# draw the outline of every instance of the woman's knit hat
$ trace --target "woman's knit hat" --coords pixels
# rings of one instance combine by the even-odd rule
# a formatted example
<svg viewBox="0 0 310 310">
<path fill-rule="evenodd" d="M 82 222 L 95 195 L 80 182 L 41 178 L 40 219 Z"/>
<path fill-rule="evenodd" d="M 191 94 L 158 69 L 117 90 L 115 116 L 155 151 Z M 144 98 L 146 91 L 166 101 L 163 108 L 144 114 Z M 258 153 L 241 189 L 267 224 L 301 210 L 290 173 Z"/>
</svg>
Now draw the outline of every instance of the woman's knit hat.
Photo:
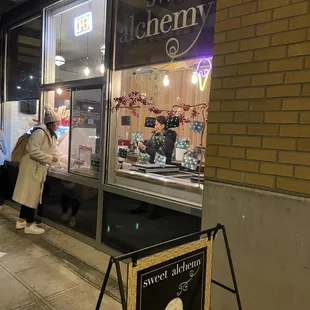
<svg viewBox="0 0 310 310">
<path fill-rule="evenodd" d="M 45 110 L 44 123 L 46 124 L 50 123 L 59 122 L 61 121 L 61 117 L 55 113 L 53 109 L 50 107 L 46 107 Z"/>
</svg>

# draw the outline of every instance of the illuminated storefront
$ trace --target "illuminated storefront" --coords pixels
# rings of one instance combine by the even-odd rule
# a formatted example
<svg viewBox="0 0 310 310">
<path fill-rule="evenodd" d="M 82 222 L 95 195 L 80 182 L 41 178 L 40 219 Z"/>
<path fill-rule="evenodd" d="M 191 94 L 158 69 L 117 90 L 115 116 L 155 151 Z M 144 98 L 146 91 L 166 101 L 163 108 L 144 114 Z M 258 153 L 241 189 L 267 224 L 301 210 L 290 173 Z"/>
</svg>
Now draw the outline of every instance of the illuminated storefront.
<svg viewBox="0 0 310 310">
<path fill-rule="evenodd" d="M 58 133 L 58 145 L 61 151 L 69 157 L 67 165 L 49 170 L 44 199 L 43 215 L 49 223 L 57 223 L 69 233 L 67 226 L 79 233 L 91 237 L 87 241 L 100 249 L 102 243 L 124 250 L 141 247 L 199 230 L 201 222 L 205 161 L 206 138 L 211 76 L 216 1 L 203 0 L 183 1 L 137 1 L 133 4 L 122 0 L 115 6 L 103 0 L 86 1 L 60 1 L 43 8 L 38 15 L 21 22 L 16 26 L 9 25 L 4 30 L 7 36 L 5 65 L 6 69 L 5 97 L 3 101 L 3 113 L 4 126 L 12 150 L 18 137 L 42 119 L 44 106 L 51 106 L 62 117 L 62 125 Z M 17 57 L 21 67 L 11 67 L 15 60 L 9 53 L 17 45 Z M 29 36 L 29 24 L 38 32 L 37 42 Z M 13 117 L 18 113 L 17 122 L 24 123 L 18 131 L 14 131 Z M 165 120 L 161 131 L 154 133 L 159 119 Z M 17 84 L 11 80 L 12 73 L 21 77 L 21 71 L 24 75 Z M 86 163 L 81 166 L 73 165 L 73 159 L 81 159 Z M 31 58 L 31 50 L 37 50 L 36 60 Z M 13 171 L 14 165 L 8 159 L 8 169 Z M 31 63 L 25 76 L 24 63 Z M 11 181 L 14 184 L 14 173 L 10 173 Z"/>
</svg>

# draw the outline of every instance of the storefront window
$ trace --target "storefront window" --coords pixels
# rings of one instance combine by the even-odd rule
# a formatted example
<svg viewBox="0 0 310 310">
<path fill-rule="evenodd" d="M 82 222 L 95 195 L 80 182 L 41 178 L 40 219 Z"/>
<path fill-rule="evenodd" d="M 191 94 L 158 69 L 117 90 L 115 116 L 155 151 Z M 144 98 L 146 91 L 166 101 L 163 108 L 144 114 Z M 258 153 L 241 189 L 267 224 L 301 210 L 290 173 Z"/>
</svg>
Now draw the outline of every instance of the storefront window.
<svg viewBox="0 0 310 310">
<path fill-rule="evenodd" d="M 100 162 L 100 143 L 101 121 L 101 88 L 89 89 L 84 88 L 71 90 L 59 88 L 54 91 L 49 91 L 44 93 L 44 101 L 45 105 L 50 107 L 61 117 L 61 125 L 56 132 L 57 138 L 57 145 L 63 156 L 56 168 L 76 174 L 82 175 L 94 178 L 99 178 Z"/>
<path fill-rule="evenodd" d="M 17 101 L 5 102 L 3 111 L 4 111 L 3 119 L 4 131 L 8 146 L 7 159 L 9 159 L 18 139 L 24 134 L 30 130 L 33 126 L 39 122 L 39 100 L 26 100 L 22 101 Z"/>
<path fill-rule="evenodd" d="M 72 91 L 72 103 L 73 101 L 71 128 L 71 160 L 78 159 L 84 162 L 81 166 L 71 165 L 70 172 L 97 178 L 99 177 L 100 163 L 100 143 L 101 121 L 101 89 L 77 89 Z"/>
<path fill-rule="evenodd" d="M 98 201 L 98 190 L 90 187 L 48 176 L 44 187 L 43 198 L 43 205 L 42 210 L 39 210 L 42 216 L 47 218 L 53 221 L 67 226 L 77 231 L 90 237 L 95 238 L 96 234 L 97 205 Z"/>
<path fill-rule="evenodd" d="M 115 49 L 115 70 L 112 81 L 113 89 L 111 108 L 111 116 L 108 182 L 129 189 L 148 193 L 201 208 L 204 178 L 204 168 L 208 110 L 210 94 L 216 3 L 210 0 L 176 1 L 141 1 L 138 6 L 126 0 L 119 0 L 117 5 Z"/>
<path fill-rule="evenodd" d="M 109 182 L 126 187 L 158 194 L 184 202 L 193 203 L 197 205 L 201 204 L 204 174 L 204 160 L 205 154 L 208 104 L 210 95 L 211 58 L 206 59 L 189 60 L 160 65 L 154 65 L 115 72 L 114 83 L 118 85 L 112 106 L 112 117 L 113 123 L 111 133 L 110 161 L 115 163 L 110 165 Z M 205 74 L 201 74 L 202 70 Z"/>
<path fill-rule="evenodd" d="M 40 95 L 41 71 L 41 32 L 42 34 L 41 23 L 41 17 L 29 21 L 17 27 L 13 28 L 8 31 L 6 64 L 7 68 L 6 73 L 6 101 L 38 100 Z"/>
<path fill-rule="evenodd" d="M 125 253 L 177 238 L 185 235 L 199 231 L 201 228 L 201 221 L 200 217 L 179 212 L 141 201 L 115 194 L 105 192 L 104 195 L 102 238 L 103 243 L 112 246 Z"/>
<path fill-rule="evenodd" d="M 45 44 L 45 76 L 44 83 L 46 84 L 58 82 L 78 80 L 103 76 L 105 71 L 103 59 L 105 54 L 105 25 L 106 21 L 105 14 L 105 8 L 106 4 L 105 0 L 92 0 L 90 1 L 70 1 L 68 5 L 61 4 L 54 6 L 47 10 L 47 32 Z"/>
<path fill-rule="evenodd" d="M 67 89 L 62 89 L 60 88 L 55 91 L 48 91 L 43 94 L 44 101 L 44 105 L 49 107 L 53 109 L 61 118 L 61 125 L 56 132 L 57 138 L 57 145 L 59 149 L 63 155 L 62 160 L 58 162 L 58 169 L 63 169 L 61 170 L 67 171 L 69 162 L 69 139 L 70 135 L 69 134 L 70 123 L 71 103 L 70 105 L 71 99 L 71 91 Z"/>
</svg>

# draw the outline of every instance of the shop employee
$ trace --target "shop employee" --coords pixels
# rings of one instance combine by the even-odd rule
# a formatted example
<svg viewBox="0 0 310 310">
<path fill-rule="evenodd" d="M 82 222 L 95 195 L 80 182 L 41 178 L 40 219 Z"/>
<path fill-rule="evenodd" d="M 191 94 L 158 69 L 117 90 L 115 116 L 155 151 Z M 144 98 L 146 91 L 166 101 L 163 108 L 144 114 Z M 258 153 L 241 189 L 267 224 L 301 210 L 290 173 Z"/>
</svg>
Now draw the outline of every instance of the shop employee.
<svg viewBox="0 0 310 310">
<path fill-rule="evenodd" d="M 155 126 L 155 130 L 150 140 L 148 140 L 146 144 L 139 142 L 138 146 L 141 151 L 145 152 L 150 155 L 150 163 L 154 163 L 155 156 L 157 152 L 162 155 L 166 156 L 167 160 L 166 161 L 167 164 L 170 164 L 172 160 L 172 156 L 177 135 L 176 132 L 171 130 L 167 128 L 167 122 L 166 117 L 161 115 L 156 118 Z M 159 147 L 155 147 L 154 140 L 156 136 L 164 136 L 164 141 L 163 146 Z"/>
</svg>

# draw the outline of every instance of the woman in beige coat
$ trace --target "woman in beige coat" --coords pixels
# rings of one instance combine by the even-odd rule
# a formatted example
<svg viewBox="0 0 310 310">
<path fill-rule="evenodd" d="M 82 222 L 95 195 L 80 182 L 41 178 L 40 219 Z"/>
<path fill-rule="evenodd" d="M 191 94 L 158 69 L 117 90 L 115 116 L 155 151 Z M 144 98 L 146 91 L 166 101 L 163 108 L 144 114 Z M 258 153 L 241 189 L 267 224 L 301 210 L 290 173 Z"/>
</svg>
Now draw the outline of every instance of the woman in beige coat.
<svg viewBox="0 0 310 310">
<path fill-rule="evenodd" d="M 44 120 L 44 124 L 34 127 L 28 142 L 27 148 L 28 152 L 21 160 L 19 168 L 19 172 L 13 196 L 13 200 L 22 205 L 19 218 L 16 224 L 16 229 L 24 229 L 25 234 L 42 234 L 45 232 L 43 228 L 38 227 L 34 222 L 35 211 L 42 199 L 42 195 L 47 173 L 47 165 L 54 165 L 60 161 L 67 161 L 67 158 L 58 149 L 56 145 L 56 136 L 55 132 L 60 125 L 60 117 L 51 109 L 46 109 Z"/>
</svg>

